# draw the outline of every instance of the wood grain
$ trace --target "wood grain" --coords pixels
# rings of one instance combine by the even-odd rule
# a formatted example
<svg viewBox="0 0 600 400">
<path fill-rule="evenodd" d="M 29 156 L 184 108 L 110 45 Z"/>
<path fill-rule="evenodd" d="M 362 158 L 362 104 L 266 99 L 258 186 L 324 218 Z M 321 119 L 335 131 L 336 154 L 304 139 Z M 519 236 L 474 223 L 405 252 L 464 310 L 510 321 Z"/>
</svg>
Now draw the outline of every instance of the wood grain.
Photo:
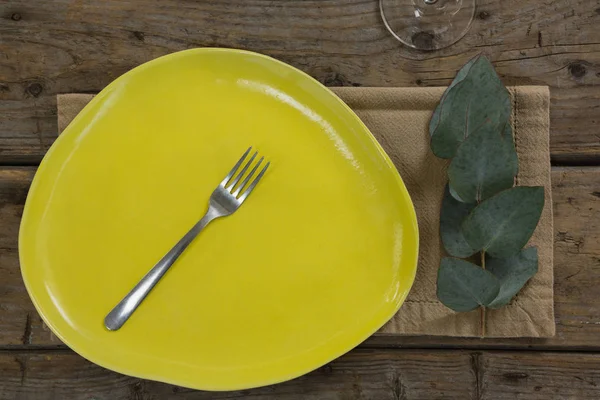
<svg viewBox="0 0 600 400">
<path fill-rule="evenodd" d="M 30 354 L 15 352 L 0 354 L 0 400 L 9 400 L 25 398 L 32 400 L 65 398 L 87 400 L 91 398 L 117 400 L 146 399 L 288 399 L 460 399 L 474 398 L 476 388 L 476 378 L 473 372 L 472 355 L 467 353 L 404 351 L 363 351 L 352 353 L 303 377 L 279 385 L 250 390 L 219 393 L 200 392 L 169 385 L 126 377 L 93 365 L 75 354 L 53 353 Z"/>
<path fill-rule="evenodd" d="M 600 306 L 597 289 L 600 285 L 600 167 L 570 168 L 554 167 L 552 173 L 555 221 L 555 304 L 557 331 L 556 337 L 549 339 L 472 339 L 433 337 L 410 337 L 390 335 L 376 335 L 365 342 L 362 347 L 465 348 L 515 348 L 600 350 Z M 20 274 L 17 249 L 17 233 L 24 202 L 28 188 L 35 171 L 33 167 L 0 167 L 0 261 L 0 323 L 0 348 L 8 349 L 18 347 L 32 348 L 62 346 L 61 342 L 48 330 L 35 310 L 26 292 Z"/>
<path fill-rule="evenodd" d="M 0 155 L 0 163 L 36 163 L 56 137 L 56 93 L 97 92 L 119 75 L 144 62 L 175 51 L 196 47 L 229 47 L 253 50 L 273 56 L 304 70 L 327 85 L 392 86 L 446 85 L 469 58 L 480 52 L 490 57 L 507 85 L 531 84 L 551 86 L 551 152 L 555 163 L 593 164 L 600 162 L 600 47 L 598 32 L 600 2 L 596 0 L 478 0 L 477 16 L 467 36 L 449 48 L 434 52 L 419 52 L 402 46 L 385 29 L 375 0 L 268 1 L 264 0 L 238 0 L 199 2 L 170 0 L 121 0 L 99 3 L 92 0 L 39 2 L 20 0 L 0 1 Z"/>
<path fill-rule="evenodd" d="M 600 354 L 530 352 L 478 352 L 431 350 L 362 350 L 358 349 L 307 375 L 285 383 L 257 389 L 229 392 L 202 392 L 165 384 L 128 377 L 101 368 L 68 351 L 30 353 L 17 351 L 0 353 L 0 400 L 14 400 L 18 399 L 41 400 L 52 399 L 95 400 L 224 399 L 386 399 L 394 400 L 407 399 L 512 399 L 600 399 Z"/>
</svg>

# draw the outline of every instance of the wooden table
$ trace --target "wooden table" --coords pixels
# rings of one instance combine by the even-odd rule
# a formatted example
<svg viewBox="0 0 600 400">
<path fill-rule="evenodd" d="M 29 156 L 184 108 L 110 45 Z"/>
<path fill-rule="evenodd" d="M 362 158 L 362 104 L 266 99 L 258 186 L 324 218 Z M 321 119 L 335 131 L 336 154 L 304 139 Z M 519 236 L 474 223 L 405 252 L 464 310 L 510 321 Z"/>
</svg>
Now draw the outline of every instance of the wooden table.
<svg viewBox="0 0 600 400">
<path fill-rule="evenodd" d="M 174 0 L 52 1 L 0 0 L 0 399 L 218 399 L 246 397 L 257 399 L 550 399 L 600 398 L 600 0 L 481 0 L 471 30 L 462 41 L 439 52 L 418 52 L 402 46 L 384 29 L 376 0 L 245 0 L 179 1 Z M 179 50 L 203 46 L 233 47 L 258 51 L 288 62 L 331 86 L 447 86 L 458 68 L 478 52 L 489 56 L 507 85 L 547 85 L 551 87 L 551 147 L 555 224 L 555 300 L 557 335 L 550 339 L 493 340 L 375 335 L 350 353 L 308 375 L 280 385 L 232 393 L 207 393 L 123 376 L 91 364 L 68 349 L 43 324 L 26 293 L 19 271 L 17 235 L 25 197 L 39 161 L 57 136 L 55 94 L 71 92 L 97 92 L 122 73 L 153 58 Z"/>
</svg>

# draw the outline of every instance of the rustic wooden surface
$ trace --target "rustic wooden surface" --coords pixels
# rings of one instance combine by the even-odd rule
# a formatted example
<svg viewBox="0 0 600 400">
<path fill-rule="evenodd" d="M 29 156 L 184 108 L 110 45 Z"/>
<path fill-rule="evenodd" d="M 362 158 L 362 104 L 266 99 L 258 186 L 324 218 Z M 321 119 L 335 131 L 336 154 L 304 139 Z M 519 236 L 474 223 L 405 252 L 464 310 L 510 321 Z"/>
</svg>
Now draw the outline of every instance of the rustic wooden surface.
<svg viewBox="0 0 600 400">
<path fill-rule="evenodd" d="M 0 0 L 0 399 L 222 399 L 233 398 L 276 399 L 600 399 L 600 139 L 600 0 L 479 0 L 475 20 L 467 36 L 449 48 L 434 52 L 420 52 L 403 47 L 383 28 L 376 0 L 115 0 L 108 2 L 85 0 L 56 0 L 48 1 Z M 143 62 L 174 51 L 202 46 L 242 48 L 268 54 L 300 68 L 329 86 L 435 86 L 448 84 L 459 67 L 475 54 L 484 53 L 491 59 L 507 85 L 539 84 L 551 87 L 551 146 L 555 223 L 555 297 L 557 336 L 550 339 L 472 339 L 375 335 L 351 353 L 306 376 L 284 384 L 248 391 L 213 394 L 126 377 L 97 367 L 71 352 L 45 327 L 26 294 L 19 271 L 17 236 L 23 205 L 36 166 L 56 137 L 56 93 L 97 92 L 116 77 Z"/>
<path fill-rule="evenodd" d="M 553 159 L 560 163 L 592 164 L 600 162 L 599 117 L 600 101 L 600 2 L 596 0 L 478 0 L 477 16 L 467 36 L 449 48 L 434 52 L 420 52 L 402 47 L 385 29 L 379 13 L 377 0 L 227 0 L 200 1 L 166 0 L 114 0 L 109 2 L 62 0 L 45 1 L 1 0 L 0 6 L 0 157 L 2 163 L 37 163 L 56 136 L 55 94 L 71 92 L 97 92 L 122 73 L 146 61 L 174 51 L 200 46 L 244 48 L 268 54 L 294 65 L 329 85 L 393 86 L 447 85 L 459 67 L 478 52 L 488 55 L 507 84 L 538 84 L 551 86 L 552 118 L 551 146 Z"/>
<path fill-rule="evenodd" d="M 98 367 L 70 352 L 52 351 L 0 353 L 0 400 L 25 399 L 39 400 L 54 399 L 98 400 L 205 399 L 281 399 L 285 400 L 322 399 L 374 399 L 378 400 L 439 399 L 507 399 L 546 400 L 550 398 L 563 399 L 600 399 L 600 355 L 571 353 L 474 351 L 414 350 L 356 350 L 305 376 L 279 385 L 243 391 L 214 393 L 196 391 L 170 385 L 131 378 Z"/>
</svg>

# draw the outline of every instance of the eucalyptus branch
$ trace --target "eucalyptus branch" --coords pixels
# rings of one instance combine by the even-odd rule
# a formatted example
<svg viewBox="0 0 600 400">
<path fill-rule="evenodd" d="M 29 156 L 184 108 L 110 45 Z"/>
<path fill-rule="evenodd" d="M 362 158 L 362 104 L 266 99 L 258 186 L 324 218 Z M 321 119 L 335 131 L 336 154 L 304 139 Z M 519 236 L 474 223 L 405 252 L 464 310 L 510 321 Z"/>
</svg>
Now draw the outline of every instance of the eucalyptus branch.
<svg viewBox="0 0 600 400">
<path fill-rule="evenodd" d="M 537 250 L 533 248 L 523 249 L 537 226 L 544 204 L 544 187 L 513 187 L 518 168 L 518 162 L 510 120 L 512 111 L 510 94 L 503 85 L 490 62 L 484 56 L 478 56 L 468 62 L 459 72 L 444 94 L 430 121 L 431 148 L 435 155 L 441 158 L 451 159 L 448 171 L 449 181 L 443 197 L 440 221 L 441 238 L 446 251 L 451 257 L 442 258 L 438 275 L 437 295 L 440 301 L 454 311 L 465 312 L 481 308 L 481 337 L 486 335 L 486 308 L 498 308 L 506 305 L 537 271 Z M 481 267 L 464 260 L 481 253 Z"/>
</svg>

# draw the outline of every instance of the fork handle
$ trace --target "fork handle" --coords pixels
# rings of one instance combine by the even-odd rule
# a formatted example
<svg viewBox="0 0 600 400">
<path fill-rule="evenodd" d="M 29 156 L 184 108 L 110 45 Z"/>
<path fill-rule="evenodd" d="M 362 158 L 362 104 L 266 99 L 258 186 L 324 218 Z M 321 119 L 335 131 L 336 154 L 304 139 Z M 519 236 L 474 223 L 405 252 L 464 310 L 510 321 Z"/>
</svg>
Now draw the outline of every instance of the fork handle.
<svg viewBox="0 0 600 400">
<path fill-rule="evenodd" d="M 210 207 L 203 217 L 179 240 L 175 246 L 164 255 L 157 263 L 139 282 L 110 312 L 104 319 L 105 327 L 109 330 L 114 331 L 120 329 L 150 292 L 188 246 L 202 230 L 207 224 L 220 215 Z"/>
</svg>

